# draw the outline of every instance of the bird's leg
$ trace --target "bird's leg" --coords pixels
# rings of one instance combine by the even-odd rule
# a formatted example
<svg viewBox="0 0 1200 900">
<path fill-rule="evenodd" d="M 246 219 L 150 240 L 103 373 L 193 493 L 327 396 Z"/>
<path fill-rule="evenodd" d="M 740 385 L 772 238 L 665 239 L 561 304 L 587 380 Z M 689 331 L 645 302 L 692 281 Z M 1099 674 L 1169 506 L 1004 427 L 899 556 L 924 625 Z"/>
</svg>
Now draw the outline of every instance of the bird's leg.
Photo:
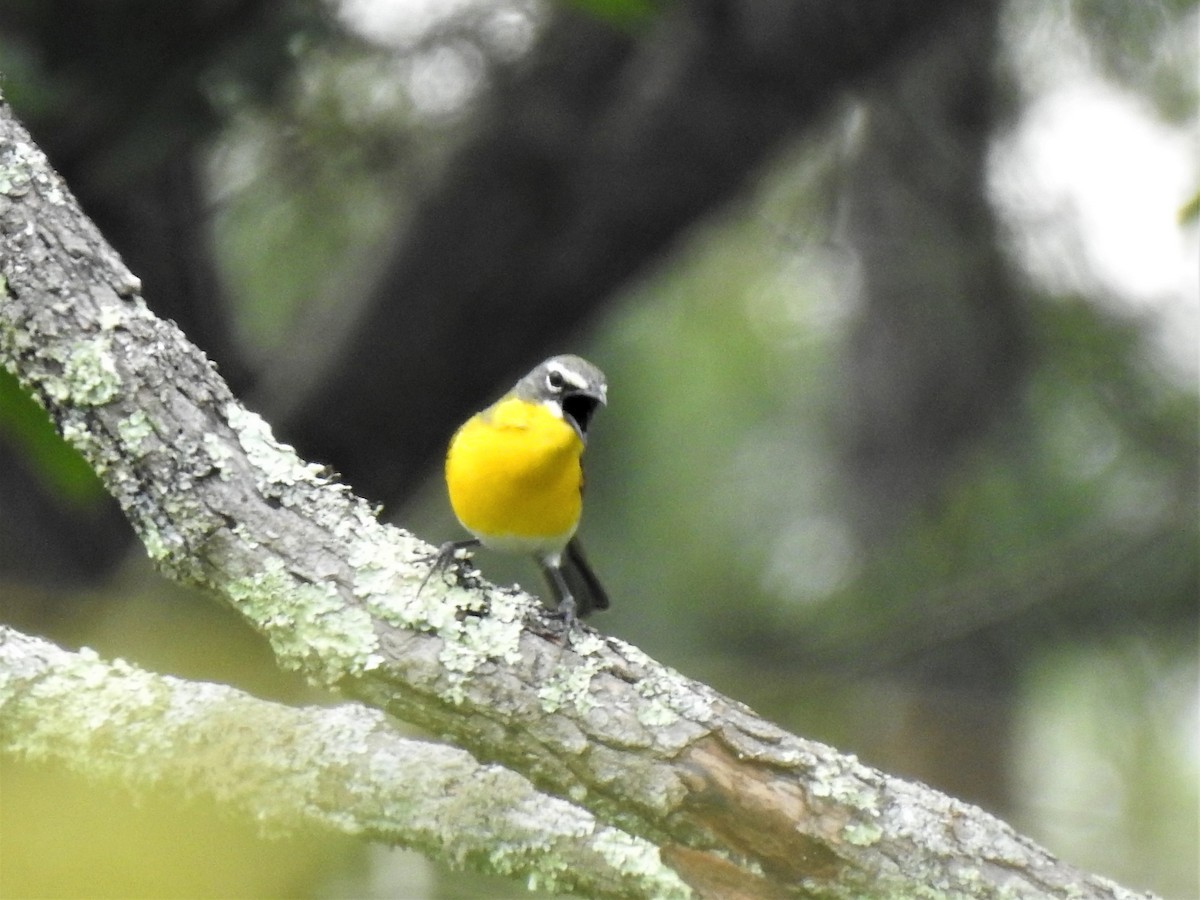
<svg viewBox="0 0 1200 900">
<path fill-rule="evenodd" d="M 537 561 L 553 592 L 557 602 L 556 615 L 562 619 L 565 633 L 569 634 L 578 624 L 577 605 L 561 569 L 561 563 L 557 557 L 545 559 L 539 557 Z"/>
<path fill-rule="evenodd" d="M 481 546 L 481 542 L 477 537 L 454 541 L 448 541 L 442 544 L 436 554 L 427 558 L 431 563 L 429 570 L 418 588 L 418 596 L 434 573 L 446 570 L 450 563 L 457 558 L 460 551 L 473 549 Z"/>
</svg>

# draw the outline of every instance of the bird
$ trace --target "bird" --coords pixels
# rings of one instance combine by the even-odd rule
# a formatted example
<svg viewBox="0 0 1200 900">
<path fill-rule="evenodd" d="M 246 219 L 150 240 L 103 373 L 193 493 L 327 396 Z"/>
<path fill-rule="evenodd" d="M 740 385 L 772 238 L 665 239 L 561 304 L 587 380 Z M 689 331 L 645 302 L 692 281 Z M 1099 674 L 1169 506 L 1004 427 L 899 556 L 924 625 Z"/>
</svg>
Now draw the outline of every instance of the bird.
<svg viewBox="0 0 1200 900">
<path fill-rule="evenodd" d="M 536 561 L 553 595 L 556 613 L 568 633 L 577 626 L 579 618 L 609 607 L 609 597 L 588 562 L 576 534 L 581 515 L 584 480 L 581 459 L 594 413 L 608 402 L 605 373 L 583 358 L 570 354 L 552 356 L 537 365 L 496 402 L 472 416 L 453 433 L 446 455 L 444 473 L 449 502 L 459 523 L 473 537 L 442 543 L 425 580 L 465 552 L 480 546 L 505 553 L 530 555 Z"/>
</svg>

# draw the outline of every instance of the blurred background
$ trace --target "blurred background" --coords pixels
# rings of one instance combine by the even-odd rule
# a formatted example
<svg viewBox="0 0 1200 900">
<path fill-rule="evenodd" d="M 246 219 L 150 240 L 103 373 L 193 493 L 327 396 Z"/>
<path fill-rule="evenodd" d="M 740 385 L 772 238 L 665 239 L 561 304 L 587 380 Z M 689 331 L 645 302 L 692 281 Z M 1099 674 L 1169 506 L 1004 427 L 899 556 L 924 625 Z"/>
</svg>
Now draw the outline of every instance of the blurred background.
<svg viewBox="0 0 1200 900">
<path fill-rule="evenodd" d="M 1197 3 L 1192 0 L 954 3 L 902 0 L 574 0 L 194 0 L 4 0 L 0 5 L 2 91 L 143 285 L 147 301 L 208 352 L 239 395 L 305 456 L 328 463 L 391 518 L 433 542 L 458 536 L 437 473 L 452 428 L 547 354 L 578 351 L 609 373 L 611 401 L 591 433 L 584 539 L 615 605 L 592 623 L 800 733 L 990 809 L 1074 864 L 1174 899 L 1198 897 L 1198 598 L 1200 594 Z M 0 895 L 7 897 L 501 897 L 521 895 L 514 884 L 450 871 L 410 854 L 323 835 L 263 836 L 208 804 L 92 786 L 72 773 L 0 759 Z M 164 672 L 227 682 L 284 702 L 335 702 L 273 669 L 263 644 L 218 603 L 160 580 L 101 488 L 6 376 L 0 376 L 0 619 L 25 630 Z M 479 564 L 494 581 L 540 587 L 532 565 L 481 553 Z"/>
</svg>

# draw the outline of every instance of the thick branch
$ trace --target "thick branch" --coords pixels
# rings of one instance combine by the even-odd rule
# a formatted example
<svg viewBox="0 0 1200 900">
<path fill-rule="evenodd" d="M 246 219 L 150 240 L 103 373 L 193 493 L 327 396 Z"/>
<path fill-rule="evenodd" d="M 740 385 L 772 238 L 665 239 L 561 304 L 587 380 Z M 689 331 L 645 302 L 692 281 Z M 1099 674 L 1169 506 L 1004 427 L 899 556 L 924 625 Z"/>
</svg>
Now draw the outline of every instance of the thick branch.
<svg viewBox="0 0 1200 900">
<path fill-rule="evenodd" d="M 0 359 L 48 409 L 61 431 L 96 467 L 164 572 L 220 593 L 270 640 L 282 663 L 451 739 L 482 759 L 501 761 L 550 793 L 571 798 L 605 820 L 666 847 L 668 861 L 701 893 L 716 896 L 816 896 L 1129 897 L 1129 891 L 1075 870 L 989 815 L 924 787 L 887 776 L 822 745 L 788 734 L 735 702 L 658 665 L 630 645 L 589 632 L 564 646 L 533 598 L 467 578 L 467 585 L 434 581 L 418 595 L 429 548 L 399 529 L 380 525 L 365 504 L 273 440 L 266 424 L 237 404 L 210 364 L 171 325 L 153 318 L 137 296 L 138 284 L 75 207 L 69 194 L 4 108 L 0 111 L 0 260 L 8 291 L 0 299 Z"/>
<path fill-rule="evenodd" d="M 678 897 L 687 890 L 659 860 L 657 847 L 602 824 L 579 808 L 537 792 L 525 778 L 499 766 L 482 766 L 463 750 L 399 737 L 382 712 L 359 705 L 298 709 L 253 698 L 230 687 L 155 675 L 121 662 L 106 663 L 87 651 L 73 653 L 0 625 L 0 749 L 29 759 L 55 761 L 94 779 L 105 779 L 137 792 L 165 788 L 214 799 L 227 810 L 247 816 L 271 833 L 311 825 L 415 848 L 432 855 L 523 878 L 548 889 L 575 890 L 590 896 Z"/>
</svg>

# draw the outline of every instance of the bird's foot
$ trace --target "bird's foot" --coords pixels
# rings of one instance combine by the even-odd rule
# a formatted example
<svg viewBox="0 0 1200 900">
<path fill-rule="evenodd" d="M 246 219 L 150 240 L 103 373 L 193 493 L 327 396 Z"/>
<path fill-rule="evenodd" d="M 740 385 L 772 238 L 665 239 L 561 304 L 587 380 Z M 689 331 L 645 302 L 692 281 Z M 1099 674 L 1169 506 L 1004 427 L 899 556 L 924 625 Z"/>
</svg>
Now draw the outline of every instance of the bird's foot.
<svg viewBox="0 0 1200 900">
<path fill-rule="evenodd" d="M 442 544 L 436 553 L 429 555 L 422 561 L 431 564 L 417 591 L 418 596 L 434 574 L 446 571 L 452 563 L 471 558 L 467 551 L 477 548 L 481 543 L 477 538 L 455 541 L 448 541 Z"/>
<path fill-rule="evenodd" d="M 569 640 L 571 633 L 579 628 L 580 624 L 576 601 L 570 594 L 561 597 L 553 616 L 561 620 L 562 624 L 562 632 L 565 640 Z"/>
</svg>

